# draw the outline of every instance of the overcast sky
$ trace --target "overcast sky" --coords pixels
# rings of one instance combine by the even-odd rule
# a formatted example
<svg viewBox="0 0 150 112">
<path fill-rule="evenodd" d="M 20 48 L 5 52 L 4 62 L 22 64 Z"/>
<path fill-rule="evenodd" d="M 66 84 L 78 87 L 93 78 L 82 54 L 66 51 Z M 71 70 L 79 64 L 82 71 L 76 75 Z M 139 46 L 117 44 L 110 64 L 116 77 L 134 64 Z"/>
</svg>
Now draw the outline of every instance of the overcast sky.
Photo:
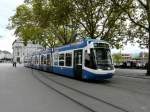
<svg viewBox="0 0 150 112">
<path fill-rule="evenodd" d="M 6 27 L 8 24 L 8 20 L 10 17 L 11 16 L 15 13 L 16 6 L 17 6 L 23 3 L 24 0 L 0 0 L 0 12 L 1 10 L 0 15 L 0 36 L 3 36 L 1 37 L 0 38 L 0 50 L 6 50 L 12 52 L 12 42 L 17 38 L 13 35 L 13 31 L 10 31 L 6 29 Z"/>
<path fill-rule="evenodd" d="M 0 12 L 1 10 L 0 17 L 0 36 L 3 36 L 1 37 L 0 38 L 0 50 L 6 50 L 12 52 L 12 45 L 13 41 L 17 38 L 13 35 L 13 31 L 10 31 L 6 29 L 6 27 L 8 24 L 8 20 L 10 17 L 10 16 L 14 15 L 16 7 L 21 4 L 22 4 L 24 0 L 0 0 Z M 138 45 L 133 46 L 129 45 L 128 45 L 122 50 L 120 50 L 124 53 L 137 53 L 142 51 L 146 51 L 148 50 L 143 50 L 138 47 Z M 119 52 L 119 50 L 113 49 L 112 52 Z"/>
</svg>

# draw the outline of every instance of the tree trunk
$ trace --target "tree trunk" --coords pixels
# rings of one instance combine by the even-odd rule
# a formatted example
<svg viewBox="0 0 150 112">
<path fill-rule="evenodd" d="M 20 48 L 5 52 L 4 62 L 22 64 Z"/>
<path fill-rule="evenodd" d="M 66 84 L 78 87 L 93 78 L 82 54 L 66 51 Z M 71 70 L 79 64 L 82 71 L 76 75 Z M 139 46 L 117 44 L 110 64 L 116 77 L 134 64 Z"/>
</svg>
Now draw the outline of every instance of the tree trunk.
<svg viewBox="0 0 150 112">
<path fill-rule="evenodd" d="M 149 48 L 148 52 L 149 51 L 148 55 L 148 59 L 147 70 L 147 74 L 145 75 L 150 76 L 150 1 L 148 0 L 147 0 L 148 12 L 147 10 L 148 14 L 148 19 L 149 27 L 148 31 L 149 35 L 148 42 L 148 50 Z"/>
<path fill-rule="evenodd" d="M 150 76 L 150 23 L 149 25 L 149 34 L 148 47 L 149 51 L 148 49 L 149 52 L 148 55 L 148 59 L 147 70 L 147 74 L 145 75 Z"/>
</svg>

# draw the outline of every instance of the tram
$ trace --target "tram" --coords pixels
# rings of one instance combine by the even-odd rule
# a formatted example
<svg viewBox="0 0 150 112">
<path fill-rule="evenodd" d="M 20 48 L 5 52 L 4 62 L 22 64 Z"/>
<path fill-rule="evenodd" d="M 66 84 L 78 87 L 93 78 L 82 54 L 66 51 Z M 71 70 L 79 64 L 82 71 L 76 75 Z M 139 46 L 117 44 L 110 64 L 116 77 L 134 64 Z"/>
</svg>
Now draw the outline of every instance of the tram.
<svg viewBox="0 0 150 112">
<path fill-rule="evenodd" d="M 48 72 L 52 72 L 58 74 L 76 78 L 80 79 L 84 79 L 88 80 L 92 79 L 93 80 L 102 80 L 112 78 L 113 74 L 114 74 L 115 70 L 113 63 L 110 49 L 110 45 L 106 42 L 101 40 L 91 39 L 84 39 L 84 40 L 74 43 L 58 47 L 52 48 L 45 50 L 32 54 L 32 55 L 25 65 L 27 67 L 31 67 L 31 68 L 40 70 Z"/>
</svg>

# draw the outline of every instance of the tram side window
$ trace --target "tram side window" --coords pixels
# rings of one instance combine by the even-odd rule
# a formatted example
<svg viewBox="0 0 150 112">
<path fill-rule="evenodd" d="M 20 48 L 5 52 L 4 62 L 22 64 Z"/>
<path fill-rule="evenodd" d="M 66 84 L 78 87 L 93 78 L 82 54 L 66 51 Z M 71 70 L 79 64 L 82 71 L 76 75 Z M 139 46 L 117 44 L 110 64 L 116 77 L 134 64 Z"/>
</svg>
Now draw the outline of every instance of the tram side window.
<svg viewBox="0 0 150 112">
<path fill-rule="evenodd" d="M 58 53 L 54 54 L 54 65 L 57 66 L 58 66 Z"/>
<path fill-rule="evenodd" d="M 78 65 L 82 65 L 82 54 L 83 53 L 79 52 L 78 57 L 77 56 L 78 59 L 78 63 L 77 61 Z"/>
<path fill-rule="evenodd" d="M 35 64 L 35 57 L 33 57 L 33 64 Z"/>
<path fill-rule="evenodd" d="M 35 64 L 38 64 L 38 56 L 36 56 L 35 59 Z"/>
<path fill-rule="evenodd" d="M 44 56 L 42 54 L 41 59 L 41 64 L 44 64 Z"/>
<path fill-rule="evenodd" d="M 33 64 L 33 57 L 31 57 L 31 64 Z"/>
<path fill-rule="evenodd" d="M 85 52 L 85 65 L 86 67 L 90 67 L 90 54 L 87 53 L 87 49 Z"/>
<path fill-rule="evenodd" d="M 38 64 L 40 64 L 40 56 L 38 54 Z"/>
<path fill-rule="evenodd" d="M 37 64 L 37 55 L 35 58 L 35 64 Z"/>
<path fill-rule="evenodd" d="M 47 64 L 47 59 L 45 55 L 44 58 L 44 64 Z"/>
<path fill-rule="evenodd" d="M 92 48 L 90 51 L 92 52 L 89 54 L 86 49 L 85 54 L 85 66 L 89 68 L 96 69 L 96 66 L 94 62 L 94 57 L 93 53 L 94 55 Z"/>
<path fill-rule="evenodd" d="M 50 65 L 50 54 L 48 54 L 47 57 L 47 65 Z"/>
<path fill-rule="evenodd" d="M 65 61 L 66 59 L 65 64 L 67 66 L 72 66 L 72 54 L 70 53 L 66 53 L 66 56 Z"/>
<path fill-rule="evenodd" d="M 37 64 L 37 57 L 35 55 L 35 64 Z"/>
<path fill-rule="evenodd" d="M 39 64 L 39 56 L 37 56 L 37 64 Z"/>
<path fill-rule="evenodd" d="M 39 54 L 39 64 L 41 64 L 41 56 Z"/>
<path fill-rule="evenodd" d="M 31 63 L 34 64 L 34 57 L 31 58 Z"/>
<path fill-rule="evenodd" d="M 64 54 L 59 54 L 59 66 L 64 66 Z"/>
</svg>

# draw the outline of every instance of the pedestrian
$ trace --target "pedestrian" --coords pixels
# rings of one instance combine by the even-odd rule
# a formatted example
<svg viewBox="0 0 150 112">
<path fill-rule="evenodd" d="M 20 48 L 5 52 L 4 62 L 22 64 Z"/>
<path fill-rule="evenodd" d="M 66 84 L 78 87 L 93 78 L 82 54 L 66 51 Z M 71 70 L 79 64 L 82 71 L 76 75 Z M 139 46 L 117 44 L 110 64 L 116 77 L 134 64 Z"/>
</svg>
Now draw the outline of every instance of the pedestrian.
<svg viewBox="0 0 150 112">
<path fill-rule="evenodd" d="M 14 61 L 12 61 L 13 66 L 14 68 Z"/>
<path fill-rule="evenodd" d="M 16 63 L 17 64 L 14 58 L 13 63 L 13 67 L 16 67 Z"/>
<path fill-rule="evenodd" d="M 16 67 L 16 62 L 14 62 L 14 67 Z"/>
</svg>

